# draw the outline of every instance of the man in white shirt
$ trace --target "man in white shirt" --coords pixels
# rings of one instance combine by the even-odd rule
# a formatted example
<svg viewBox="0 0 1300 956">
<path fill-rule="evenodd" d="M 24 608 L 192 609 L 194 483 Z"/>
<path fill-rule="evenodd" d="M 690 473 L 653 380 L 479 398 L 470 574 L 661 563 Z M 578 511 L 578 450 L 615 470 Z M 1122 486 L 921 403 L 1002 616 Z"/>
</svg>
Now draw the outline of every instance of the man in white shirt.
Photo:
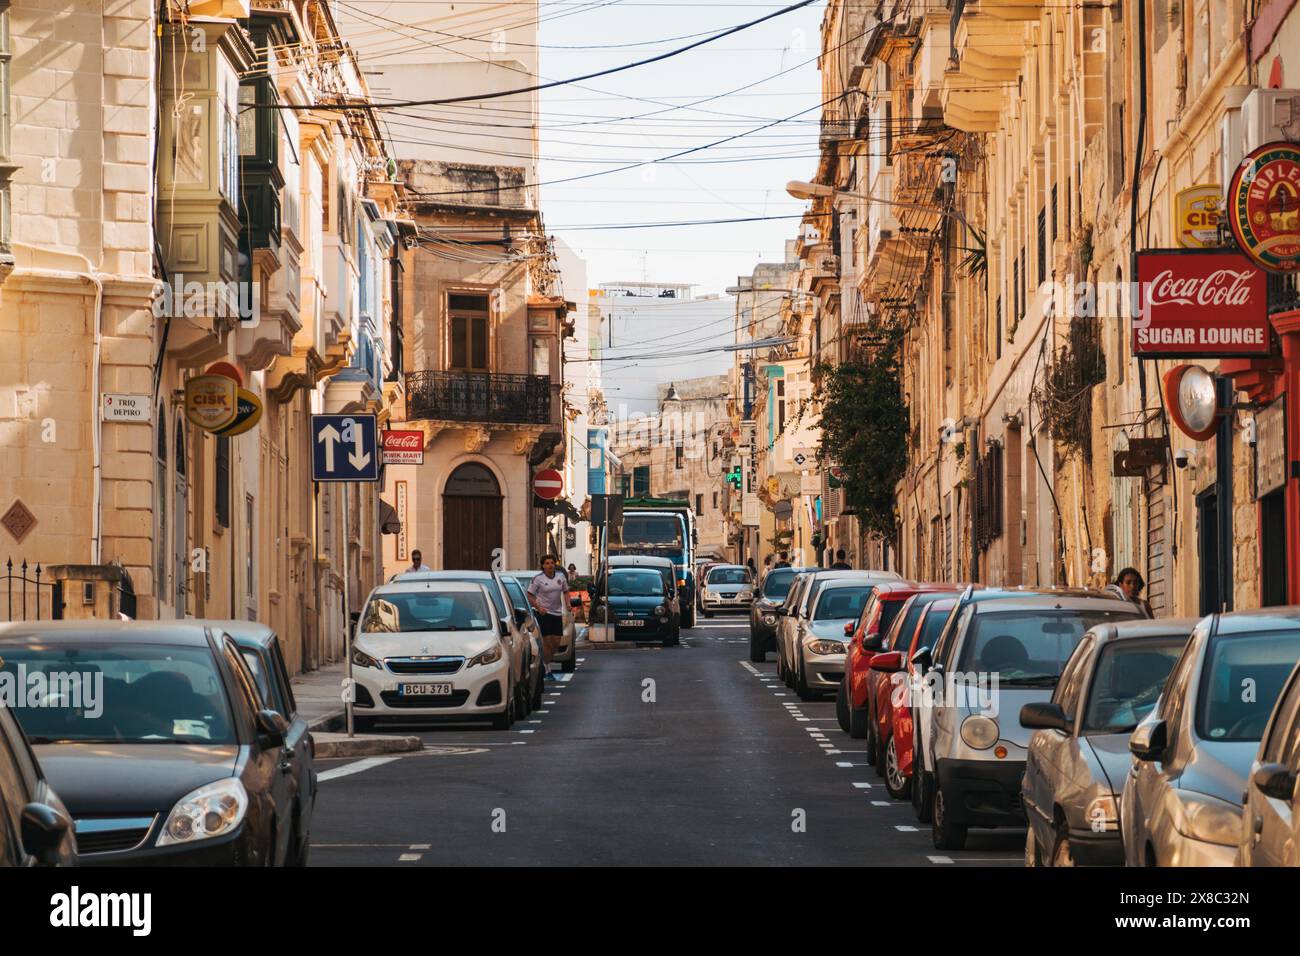
<svg viewBox="0 0 1300 956">
<path fill-rule="evenodd" d="M 555 556 L 548 554 L 543 557 L 542 572 L 534 577 L 529 585 L 527 593 L 529 602 L 537 613 L 543 638 L 543 656 L 547 669 L 547 678 L 552 676 L 549 669 L 550 661 L 562 640 L 564 628 L 563 612 L 569 600 L 569 587 L 567 577 L 558 570 L 558 563 Z"/>
<path fill-rule="evenodd" d="M 406 570 L 409 572 L 427 572 L 433 570 L 422 562 L 422 552 L 417 549 L 411 552 L 412 563 L 411 567 Z"/>
</svg>

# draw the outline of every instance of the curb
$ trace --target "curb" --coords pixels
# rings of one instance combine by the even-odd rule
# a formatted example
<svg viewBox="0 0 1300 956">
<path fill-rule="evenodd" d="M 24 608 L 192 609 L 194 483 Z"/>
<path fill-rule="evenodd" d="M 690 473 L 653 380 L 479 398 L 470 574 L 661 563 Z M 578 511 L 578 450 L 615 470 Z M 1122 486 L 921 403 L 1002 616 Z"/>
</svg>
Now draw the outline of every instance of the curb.
<svg viewBox="0 0 1300 956">
<path fill-rule="evenodd" d="M 325 733 L 313 733 L 314 756 L 318 758 L 348 757 L 419 751 L 423 748 L 423 741 L 418 736 L 360 734 L 349 739 L 345 734 Z"/>
<path fill-rule="evenodd" d="M 319 732 L 341 731 L 345 730 L 345 711 L 341 708 L 338 710 L 313 719 L 308 722 L 308 730 L 314 733 Z"/>
</svg>

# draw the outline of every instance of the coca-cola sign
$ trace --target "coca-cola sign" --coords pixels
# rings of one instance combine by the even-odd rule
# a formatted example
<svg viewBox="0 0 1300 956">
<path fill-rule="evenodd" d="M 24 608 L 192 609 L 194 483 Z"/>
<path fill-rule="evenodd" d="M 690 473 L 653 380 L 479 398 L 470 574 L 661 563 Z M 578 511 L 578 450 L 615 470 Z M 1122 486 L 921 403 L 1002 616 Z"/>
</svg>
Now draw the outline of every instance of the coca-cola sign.
<svg viewBox="0 0 1300 956">
<path fill-rule="evenodd" d="M 424 433 L 419 430 L 384 430 L 382 434 L 382 449 L 384 464 L 423 464 L 424 448 Z"/>
<path fill-rule="evenodd" d="M 1144 357 L 1210 358 L 1267 354 L 1272 349 L 1267 310 L 1267 274 L 1240 253 L 1216 248 L 1211 250 L 1147 250 L 1138 254 L 1137 277 L 1140 288 L 1138 312 L 1133 319 L 1133 352 Z"/>
</svg>

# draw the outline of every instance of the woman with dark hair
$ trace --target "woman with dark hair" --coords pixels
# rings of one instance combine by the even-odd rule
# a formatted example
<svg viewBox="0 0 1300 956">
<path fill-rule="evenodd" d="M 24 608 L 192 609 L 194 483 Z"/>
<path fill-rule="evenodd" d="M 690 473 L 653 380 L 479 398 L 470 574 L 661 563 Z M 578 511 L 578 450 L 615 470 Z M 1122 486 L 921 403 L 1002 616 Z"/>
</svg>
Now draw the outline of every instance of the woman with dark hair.
<svg viewBox="0 0 1300 956">
<path fill-rule="evenodd" d="M 1145 584 L 1141 575 L 1134 567 L 1125 567 L 1118 574 L 1113 584 L 1108 586 L 1107 590 L 1115 592 L 1126 600 L 1142 608 L 1148 617 L 1153 617 L 1149 603 L 1140 596 Z"/>
</svg>

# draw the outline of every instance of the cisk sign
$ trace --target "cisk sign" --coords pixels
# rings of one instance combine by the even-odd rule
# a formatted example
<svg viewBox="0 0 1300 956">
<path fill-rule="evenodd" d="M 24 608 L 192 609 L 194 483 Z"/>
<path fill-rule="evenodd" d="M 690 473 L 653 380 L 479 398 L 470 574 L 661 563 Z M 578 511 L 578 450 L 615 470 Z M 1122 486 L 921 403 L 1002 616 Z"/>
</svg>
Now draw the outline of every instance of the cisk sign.
<svg viewBox="0 0 1300 956">
<path fill-rule="evenodd" d="M 1137 258 L 1137 276 L 1140 292 L 1138 312 L 1133 321 L 1133 352 L 1140 357 L 1206 358 L 1262 355 L 1272 350 L 1268 317 L 1266 273 L 1239 253 L 1229 250 L 1157 250 L 1140 251 Z"/>
</svg>

